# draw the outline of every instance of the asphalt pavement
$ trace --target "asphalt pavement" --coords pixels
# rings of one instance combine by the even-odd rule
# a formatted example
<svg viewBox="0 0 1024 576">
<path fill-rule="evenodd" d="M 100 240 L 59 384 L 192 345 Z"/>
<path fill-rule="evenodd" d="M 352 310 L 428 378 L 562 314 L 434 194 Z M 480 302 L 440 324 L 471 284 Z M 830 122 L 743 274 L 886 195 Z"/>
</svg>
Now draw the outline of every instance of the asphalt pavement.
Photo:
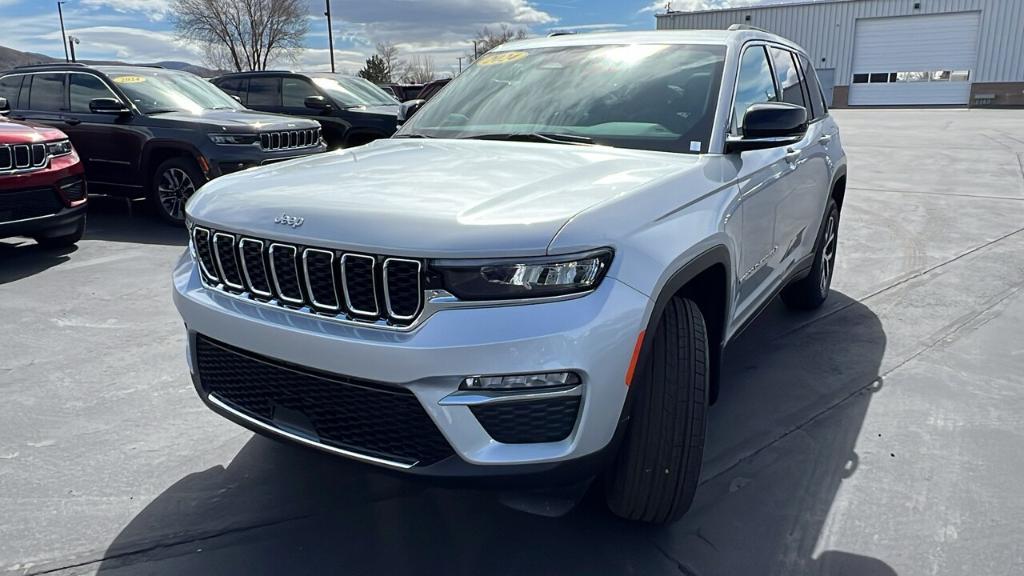
<svg viewBox="0 0 1024 576">
<path fill-rule="evenodd" d="M 793 313 L 776 301 L 727 351 L 720 401 L 712 408 L 703 479 L 692 511 L 674 526 L 648 527 L 615 520 L 593 496 L 559 519 L 508 509 L 491 493 L 433 487 L 253 435 L 208 411 L 196 397 L 186 371 L 183 327 L 171 303 L 170 268 L 186 245 L 182 232 L 160 224 L 145 206 L 100 198 L 91 203 L 88 235 L 75 250 L 43 250 L 27 240 L 0 239 L 0 574 L 443 574 L 922 575 L 1008 575 L 1024 573 L 1024 206 L 1024 111 L 974 110 L 836 110 L 850 162 L 849 186 L 841 224 L 837 274 L 828 303 L 814 313 Z"/>
</svg>

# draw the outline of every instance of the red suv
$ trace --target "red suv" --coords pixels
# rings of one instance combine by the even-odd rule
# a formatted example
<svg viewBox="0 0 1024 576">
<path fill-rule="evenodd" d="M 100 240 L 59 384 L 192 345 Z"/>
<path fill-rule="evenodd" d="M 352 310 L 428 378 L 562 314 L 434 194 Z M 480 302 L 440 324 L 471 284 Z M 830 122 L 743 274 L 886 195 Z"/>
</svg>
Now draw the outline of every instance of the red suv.
<svg viewBox="0 0 1024 576">
<path fill-rule="evenodd" d="M 81 238 L 85 230 L 87 198 L 83 167 L 67 136 L 59 130 L 49 127 L 9 121 L 1 115 L 8 109 L 6 99 L 0 97 L 0 238 L 15 236 L 29 236 L 45 247 L 58 247 L 74 245 Z"/>
</svg>

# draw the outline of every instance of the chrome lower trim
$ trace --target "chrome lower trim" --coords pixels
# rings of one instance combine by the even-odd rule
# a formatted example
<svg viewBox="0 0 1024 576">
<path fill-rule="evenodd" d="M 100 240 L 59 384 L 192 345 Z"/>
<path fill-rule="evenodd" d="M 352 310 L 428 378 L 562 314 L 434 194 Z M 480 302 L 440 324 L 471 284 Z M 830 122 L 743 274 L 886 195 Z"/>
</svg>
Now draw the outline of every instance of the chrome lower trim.
<svg viewBox="0 0 1024 576">
<path fill-rule="evenodd" d="M 214 257 L 221 274 L 221 281 L 228 287 L 236 289 L 246 289 L 242 284 L 235 284 L 228 280 L 227 275 L 224 270 L 224 266 L 221 260 L 220 253 L 218 246 L 218 237 L 226 237 L 230 239 L 230 250 L 233 254 L 235 251 L 235 236 L 230 234 L 222 233 L 219 232 L 214 234 L 212 246 L 213 246 Z"/>
<path fill-rule="evenodd" d="M 583 384 L 578 384 L 572 387 L 547 390 L 539 389 L 503 390 L 496 389 L 492 390 L 483 389 L 479 390 L 460 390 L 442 398 L 437 403 L 442 406 L 475 406 L 516 402 L 547 400 L 569 397 L 575 397 L 582 396 Z"/>
<path fill-rule="evenodd" d="M 259 244 L 260 257 L 262 261 L 264 244 L 262 240 L 250 238 L 242 238 L 238 244 L 238 255 L 240 258 L 241 266 L 244 278 L 250 292 L 258 296 L 265 297 L 272 297 L 272 292 L 268 291 L 264 292 L 255 288 L 251 280 L 247 267 L 244 251 L 244 246 L 247 242 Z M 269 279 L 266 273 L 266 265 L 264 261 L 264 276 Z"/>
<path fill-rule="evenodd" d="M 330 251 L 308 248 L 303 251 L 302 259 L 306 286 L 310 301 L 317 307 L 332 311 L 336 311 L 340 310 L 340 302 L 337 302 L 337 287 L 334 281 L 334 272 L 333 267 L 334 253 Z M 310 253 L 326 254 L 329 258 L 328 270 L 331 275 L 332 289 L 332 293 L 335 297 L 336 304 L 332 305 L 325 304 L 317 301 L 313 288 L 310 282 L 310 276 L 307 257 Z"/>
<path fill-rule="evenodd" d="M 274 286 L 280 299 L 284 302 L 291 304 L 305 304 L 300 295 L 300 299 L 294 299 L 284 294 L 281 289 L 278 279 L 274 255 L 275 248 L 290 250 L 292 255 L 292 262 L 294 273 L 298 278 L 298 270 L 295 264 L 294 259 L 297 254 L 297 250 L 295 246 L 275 243 L 272 243 L 268 250 L 272 278 Z"/>
<path fill-rule="evenodd" d="M 361 314 L 369 316 L 380 316 L 379 305 L 377 301 L 375 272 L 376 264 L 376 259 L 371 256 L 356 254 L 344 253 L 340 261 L 340 269 L 342 282 L 342 286 L 347 309 L 356 314 Z M 349 295 L 347 274 L 346 269 L 346 261 L 351 258 L 354 259 L 359 258 L 369 260 L 371 267 L 371 284 L 374 288 L 374 311 L 362 310 L 353 306 Z"/>
<path fill-rule="evenodd" d="M 417 293 L 422 294 L 422 286 L 421 281 L 422 269 L 422 265 L 420 261 L 400 258 L 387 258 L 382 266 L 383 270 L 383 288 L 387 313 L 392 319 L 401 320 L 413 320 L 419 312 L 422 296 L 418 300 L 415 313 L 408 315 L 399 315 L 394 312 L 391 305 L 390 292 L 390 288 L 388 282 L 388 267 L 390 262 L 402 262 L 411 263 L 416 265 L 417 288 Z"/>
<path fill-rule="evenodd" d="M 263 422 L 233 408 L 210 393 L 207 397 L 210 402 L 219 408 L 230 413 L 235 416 L 260 429 L 291 440 L 313 447 L 357 460 L 403 470 L 409 469 L 418 464 L 418 461 L 411 464 L 396 462 L 330 446 L 290 432 Z"/>
</svg>

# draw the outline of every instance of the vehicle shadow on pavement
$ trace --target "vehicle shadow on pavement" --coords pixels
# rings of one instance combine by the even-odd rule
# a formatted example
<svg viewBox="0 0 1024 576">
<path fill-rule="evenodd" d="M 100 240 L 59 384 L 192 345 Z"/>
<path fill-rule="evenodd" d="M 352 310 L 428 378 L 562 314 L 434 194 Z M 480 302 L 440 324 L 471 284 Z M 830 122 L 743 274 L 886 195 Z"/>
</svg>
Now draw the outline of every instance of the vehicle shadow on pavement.
<svg viewBox="0 0 1024 576">
<path fill-rule="evenodd" d="M 822 575 L 891 576 L 896 572 L 881 560 L 831 548 L 828 516 L 844 479 L 857 473 L 856 443 L 873 393 L 880 389 L 879 367 L 887 341 L 879 319 L 867 308 L 834 291 L 831 298 L 843 301 L 839 311 L 817 318 L 772 307 L 727 352 L 721 400 L 712 408 L 704 477 L 692 509 L 680 522 L 664 528 L 625 523 L 610 516 L 594 493 L 561 519 L 535 516 L 505 508 L 492 493 L 434 487 L 254 435 L 226 467 L 218 466 L 181 478 L 134 517 L 107 549 L 98 573 L 109 575 L 130 574 L 560 574 Z"/>
<path fill-rule="evenodd" d="M 149 244 L 175 246 L 186 246 L 188 237 L 183 227 L 175 227 L 167 224 L 159 217 L 147 201 L 134 200 L 130 201 L 121 198 L 102 196 L 90 196 L 88 218 L 85 240 L 99 240 L 111 242 L 121 242 L 135 244 Z"/>
<path fill-rule="evenodd" d="M 76 246 L 57 248 L 44 248 L 31 240 L 15 238 L 0 240 L 0 285 L 29 277 L 70 260 L 70 254 L 76 251 Z"/>
</svg>

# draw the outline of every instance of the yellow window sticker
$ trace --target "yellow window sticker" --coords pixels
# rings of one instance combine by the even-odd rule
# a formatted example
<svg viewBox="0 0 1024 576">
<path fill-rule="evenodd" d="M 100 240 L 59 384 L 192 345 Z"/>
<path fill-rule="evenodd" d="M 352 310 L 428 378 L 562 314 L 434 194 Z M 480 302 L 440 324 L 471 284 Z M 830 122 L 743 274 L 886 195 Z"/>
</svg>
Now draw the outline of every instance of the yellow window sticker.
<svg viewBox="0 0 1024 576">
<path fill-rule="evenodd" d="M 139 76 L 121 76 L 113 78 L 114 83 L 125 84 L 142 83 L 146 81 L 145 77 Z"/>
<path fill-rule="evenodd" d="M 520 51 L 509 51 L 507 52 L 499 52 L 486 54 L 477 60 L 477 64 L 483 66 L 499 65 L 517 61 L 527 57 L 529 53 Z"/>
</svg>

